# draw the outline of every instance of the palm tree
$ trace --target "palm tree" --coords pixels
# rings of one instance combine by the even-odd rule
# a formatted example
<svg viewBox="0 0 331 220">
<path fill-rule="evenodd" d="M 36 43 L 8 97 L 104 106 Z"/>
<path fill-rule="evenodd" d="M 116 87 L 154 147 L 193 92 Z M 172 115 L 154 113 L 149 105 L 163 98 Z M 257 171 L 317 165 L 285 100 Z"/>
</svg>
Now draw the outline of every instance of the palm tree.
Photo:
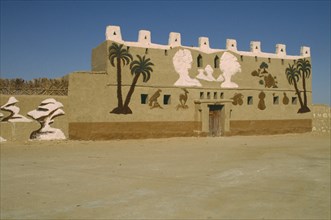
<svg viewBox="0 0 331 220">
<path fill-rule="evenodd" d="M 298 111 L 298 113 L 304 113 L 303 110 L 304 110 L 303 106 L 304 107 L 301 96 L 300 92 L 298 88 L 297 83 L 299 80 L 300 76 L 298 71 L 294 65 L 295 64 L 291 65 L 289 63 L 289 66 L 285 71 L 286 76 L 289 83 L 291 85 L 293 84 L 295 89 L 298 96 L 299 102 L 301 107 L 300 108 Z"/>
<path fill-rule="evenodd" d="M 307 102 L 306 87 L 306 80 L 304 79 L 309 78 L 309 77 L 311 73 L 311 65 L 309 61 L 310 60 L 303 59 L 299 59 L 296 64 L 298 69 L 299 73 L 303 80 L 304 100 L 304 106 L 305 106 L 309 109 L 307 106 Z"/>
<path fill-rule="evenodd" d="M 155 65 L 151 62 L 150 63 L 150 58 L 145 59 L 145 56 L 141 57 L 142 56 L 137 55 L 138 59 L 131 62 L 130 66 L 131 72 L 131 73 L 134 77 L 126 98 L 123 109 L 123 114 L 132 114 L 132 110 L 129 108 L 129 104 L 133 93 L 137 82 L 141 74 L 143 77 L 143 82 L 147 82 L 150 78 L 151 72 L 154 72 L 151 66 Z"/>
<path fill-rule="evenodd" d="M 118 106 L 111 111 L 110 113 L 120 114 L 122 112 L 123 106 L 123 102 L 121 85 L 122 81 L 121 76 L 122 67 L 121 64 L 123 64 L 123 66 L 127 65 L 131 62 L 133 58 L 131 54 L 125 49 L 124 49 L 122 44 L 120 45 L 113 43 L 109 48 L 109 60 L 112 66 L 115 67 L 115 61 L 116 59 L 117 75 L 117 92 Z"/>
</svg>

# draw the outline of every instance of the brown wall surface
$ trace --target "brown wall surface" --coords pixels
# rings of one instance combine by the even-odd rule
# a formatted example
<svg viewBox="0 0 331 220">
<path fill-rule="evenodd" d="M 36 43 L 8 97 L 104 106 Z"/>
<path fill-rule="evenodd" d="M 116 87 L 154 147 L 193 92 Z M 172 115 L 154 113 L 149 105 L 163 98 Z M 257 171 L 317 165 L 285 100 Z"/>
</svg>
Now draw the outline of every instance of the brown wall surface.
<svg viewBox="0 0 331 220">
<path fill-rule="evenodd" d="M 115 122 L 111 123 L 103 122 L 83 123 L 79 122 L 75 123 L 69 123 L 69 135 L 70 139 L 79 140 L 98 140 L 121 139 L 131 139 L 154 138 L 179 137 L 192 136 L 197 136 L 201 134 L 198 132 L 201 128 L 201 123 L 192 121 L 193 122 L 181 121 L 174 121 L 172 122 Z"/>
<path fill-rule="evenodd" d="M 276 134 L 293 133 L 297 133 L 312 132 L 312 120 L 308 119 L 304 119 L 302 120 L 256 120 L 234 121 L 230 121 L 230 128 L 231 130 L 230 135 L 257 135 Z"/>
</svg>

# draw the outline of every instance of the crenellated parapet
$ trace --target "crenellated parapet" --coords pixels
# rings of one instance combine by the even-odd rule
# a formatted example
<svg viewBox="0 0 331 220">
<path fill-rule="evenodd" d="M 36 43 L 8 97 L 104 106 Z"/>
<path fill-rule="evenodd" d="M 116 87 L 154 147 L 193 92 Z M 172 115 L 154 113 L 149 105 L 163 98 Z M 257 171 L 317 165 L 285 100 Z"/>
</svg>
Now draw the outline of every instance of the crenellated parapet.
<svg viewBox="0 0 331 220">
<path fill-rule="evenodd" d="M 241 55 L 262 57 L 275 58 L 279 58 L 296 59 L 302 57 L 311 57 L 310 48 L 306 46 L 302 46 L 300 51 L 300 55 L 293 56 L 287 55 L 286 50 L 286 44 L 276 44 L 275 49 L 275 53 L 270 53 L 262 52 L 261 45 L 261 41 L 250 41 L 250 51 L 238 51 L 237 46 L 237 41 L 234 39 L 227 39 L 226 42 L 225 49 L 216 49 L 210 48 L 209 39 L 208 37 L 200 37 L 198 40 L 198 47 L 190 47 L 181 45 L 181 33 L 171 32 L 169 35 L 168 45 L 154 44 L 151 40 L 151 32 L 147 30 L 140 30 L 138 36 L 138 42 L 132 42 L 122 40 L 121 30 L 119 26 L 107 26 L 106 31 L 106 40 L 109 40 L 127 45 L 128 46 L 141 47 L 148 48 L 165 49 L 163 50 L 171 49 L 175 47 L 180 47 L 197 50 L 206 53 L 212 53 L 224 51 L 232 51 Z"/>
</svg>

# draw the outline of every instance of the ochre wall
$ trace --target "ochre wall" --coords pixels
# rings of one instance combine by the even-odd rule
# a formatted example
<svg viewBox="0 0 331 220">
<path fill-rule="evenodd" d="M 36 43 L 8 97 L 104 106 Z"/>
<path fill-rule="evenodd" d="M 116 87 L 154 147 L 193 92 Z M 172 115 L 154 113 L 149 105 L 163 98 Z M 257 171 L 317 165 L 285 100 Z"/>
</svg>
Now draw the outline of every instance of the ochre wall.
<svg viewBox="0 0 331 220">
<path fill-rule="evenodd" d="M 1 130 L 0 128 L 1 133 L 0 136 L 4 138 L 9 141 L 25 141 L 29 139 L 31 133 L 36 130 L 40 128 L 40 124 L 28 116 L 27 115 L 28 112 L 33 110 L 37 108 L 44 99 L 53 98 L 57 101 L 62 103 L 64 107 L 63 108 L 65 115 L 55 118 L 54 123 L 50 126 L 52 127 L 61 129 L 64 134 L 68 139 L 69 134 L 68 129 L 68 115 L 69 109 L 68 104 L 68 100 L 67 96 L 50 96 L 28 95 L 13 95 L 19 102 L 14 105 L 20 108 L 19 114 L 24 116 L 32 120 L 32 122 L 0 122 Z M 0 94 L 0 104 L 1 106 L 5 104 L 12 95 L 4 95 Z M 1 110 L 5 117 L 10 113 Z"/>
<path fill-rule="evenodd" d="M 136 47 L 129 47 L 129 53 L 134 57 L 132 58 L 137 59 L 136 55 L 145 56 L 151 59 L 154 64 L 152 76 L 150 80 L 146 83 L 138 82 L 141 84 L 151 86 L 173 86 L 178 78 L 178 73 L 175 71 L 172 59 L 177 51 L 181 49 L 187 49 L 191 51 L 193 60 L 192 67 L 189 71 L 190 76 L 193 78 L 198 75 L 198 69 L 204 69 L 208 64 L 212 67 L 214 71 L 213 75 L 215 79 L 221 74 L 220 68 L 214 68 L 214 59 L 216 55 L 221 59 L 222 55 L 225 51 L 207 54 L 197 50 L 183 47 L 177 47 L 167 50 L 167 55 L 165 55 L 165 50 L 161 49 L 149 48 L 146 55 L 146 48 Z M 289 85 L 285 75 L 285 69 L 294 63 L 294 59 L 287 59 L 286 57 L 272 58 L 270 60 L 266 57 L 243 56 L 241 57 L 240 52 L 227 51 L 236 57 L 241 67 L 241 72 L 236 74 L 232 77 L 232 81 L 238 84 L 240 89 L 265 89 L 264 85 L 260 85 L 259 82 L 260 78 L 251 75 L 252 71 L 257 70 L 262 62 L 268 63 L 268 72 L 277 77 L 278 85 L 278 90 L 294 90 L 293 85 Z M 92 71 L 106 71 L 109 73 L 116 73 L 116 68 L 111 65 L 108 59 L 108 48 L 114 42 L 107 40 L 92 50 Z M 132 80 L 132 76 L 128 66 L 124 66 L 122 69 L 122 76 L 123 84 L 131 84 Z M 220 89 L 220 82 L 211 82 L 200 80 L 204 88 Z M 197 57 L 201 54 L 203 61 L 203 66 L 198 68 L 197 65 Z M 307 92 L 311 92 L 311 84 L 312 74 L 306 83 Z M 109 82 L 112 84 L 116 84 L 116 77 L 112 77 Z M 302 89 L 302 84 L 300 79 L 298 86 L 301 91 Z M 310 61 L 310 57 L 305 58 Z M 127 49 L 127 46 L 122 47 Z"/>
<path fill-rule="evenodd" d="M 160 122 L 156 121 L 154 122 L 75 122 L 69 123 L 70 139 L 81 140 L 98 140 L 121 139 L 131 139 L 154 138 L 178 137 L 193 136 L 202 136 L 207 135 L 200 132 L 201 127 L 201 123 L 192 121 L 182 121 Z"/>
</svg>

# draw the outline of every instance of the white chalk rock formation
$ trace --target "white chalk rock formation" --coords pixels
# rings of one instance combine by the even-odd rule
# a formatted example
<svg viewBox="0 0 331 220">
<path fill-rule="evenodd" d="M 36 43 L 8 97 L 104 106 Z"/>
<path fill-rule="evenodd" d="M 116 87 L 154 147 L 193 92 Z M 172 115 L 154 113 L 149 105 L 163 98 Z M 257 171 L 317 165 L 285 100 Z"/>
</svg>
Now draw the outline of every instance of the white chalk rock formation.
<svg viewBox="0 0 331 220">
<path fill-rule="evenodd" d="M 1 110 L 5 111 L 10 112 L 10 115 L 3 119 L 2 121 L 17 122 L 31 122 L 31 120 L 19 114 L 20 108 L 14 105 L 19 102 L 15 97 L 10 97 L 6 104 L 0 107 Z"/>
<path fill-rule="evenodd" d="M 213 72 L 214 72 L 213 68 L 209 65 L 208 65 L 204 68 L 206 69 L 198 69 L 199 74 L 195 77 L 202 80 L 211 81 L 215 81 L 215 78 L 213 76 Z"/>
<path fill-rule="evenodd" d="M 54 118 L 65 114 L 63 110 L 61 108 L 63 107 L 62 103 L 59 102 L 52 98 L 50 98 L 41 102 L 41 103 L 38 107 L 38 108 L 32 111 L 28 112 L 28 115 L 40 123 L 41 127 L 37 130 L 31 133 L 30 138 L 30 139 L 45 140 L 55 140 L 66 139 L 65 135 L 64 134 L 61 130 L 56 128 L 53 128 L 49 125 L 54 122 Z"/>
<path fill-rule="evenodd" d="M 174 85 L 177 86 L 193 87 L 194 86 L 200 87 L 202 86 L 198 79 L 192 79 L 189 75 L 189 69 L 191 69 L 193 60 L 192 56 L 190 51 L 186 49 L 181 49 L 176 52 L 176 53 L 173 58 L 173 63 L 175 70 L 179 75 L 179 79 L 176 81 Z"/>
<path fill-rule="evenodd" d="M 235 83 L 231 81 L 231 77 L 236 74 L 236 73 L 241 72 L 241 67 L 236 57 L 230 53 L 225 51 L 220 60 L 220 70 L 221 70 L 223 74 L 220 75 L 217 79 L 217 81 L 221 81 L 223 82 L 221 85 L 222 88 L 238 88 L 238 85 Z"/>
</svg>

